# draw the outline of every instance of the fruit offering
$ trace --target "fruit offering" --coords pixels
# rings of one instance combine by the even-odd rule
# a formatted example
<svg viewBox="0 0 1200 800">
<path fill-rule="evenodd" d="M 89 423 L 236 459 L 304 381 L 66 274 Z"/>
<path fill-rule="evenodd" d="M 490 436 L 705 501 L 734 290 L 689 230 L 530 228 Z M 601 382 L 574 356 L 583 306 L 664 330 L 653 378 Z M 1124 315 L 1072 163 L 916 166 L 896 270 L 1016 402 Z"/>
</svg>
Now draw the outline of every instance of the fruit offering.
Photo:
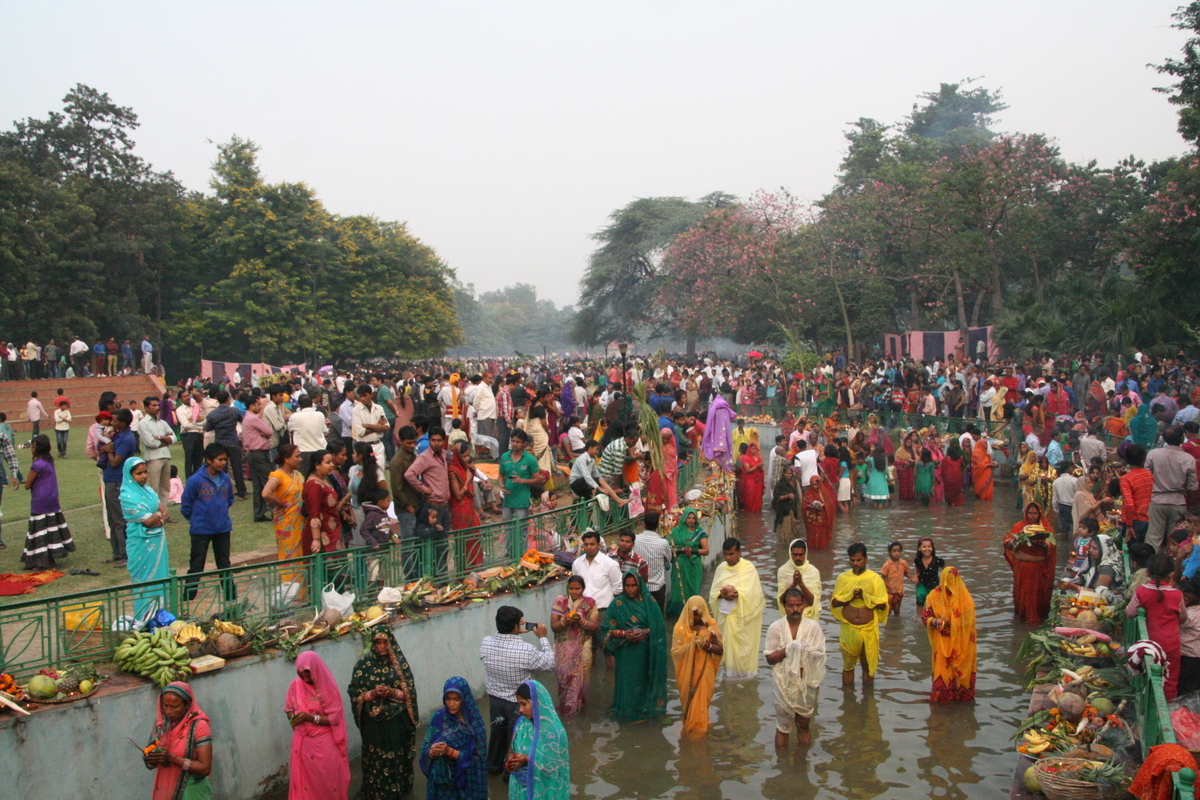
<svg viewBox="0 0 1200 800">
<path fill-rule="evenodd" d="M 188 668 L 191 658 L 187 647 L 177 642 L 169 628 L 159 628 L 152 633 L 136 632 L 122 642 L 114 654 L 114 662 L 125 671 L 148 678 L 162 687 L 175 680 L 183 679 L 191 674 Z"/>
</svg>

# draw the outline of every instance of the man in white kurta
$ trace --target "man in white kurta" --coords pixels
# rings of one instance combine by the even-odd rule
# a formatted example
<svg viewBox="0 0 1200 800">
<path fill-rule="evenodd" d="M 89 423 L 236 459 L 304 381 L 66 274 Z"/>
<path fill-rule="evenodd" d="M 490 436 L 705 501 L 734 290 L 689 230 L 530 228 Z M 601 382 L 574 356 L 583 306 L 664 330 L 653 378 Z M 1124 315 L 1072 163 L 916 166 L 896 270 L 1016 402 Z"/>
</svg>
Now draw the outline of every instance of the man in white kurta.
<svg viewBox="0 0 1200 800">
<path fill-rule="evenodd" d="M 785 748 L 790 734 L 798 731 L 798 740 L 804 746 L 811 742 L 810 721 L 815 712 L 819 686 L 824 677 L 826 668 L 826 649 L 824 635 L 818 623 L 804 614 L 812 599 L 805 585 L 786 589 L 784 596 L 786 615 L 772 623 L 767 632 L 764 654 L 773 671 L 773 697 L 776 716 L 776 748 Z"/>
<path fill-rule="evenodd" d="M 723 544 L 724 563 L 720 564 L 715 572 L 710 593 L 709 603 L 720 630 L 724 647 L 723 665 L 727 679 L 743 680 L 757 676 L 758 650 L 761 639 L 761 624 L 765 606 L 765 598 L 756 568 L 741 556 L 739 539 L 729 537 Z"/>
</svg>

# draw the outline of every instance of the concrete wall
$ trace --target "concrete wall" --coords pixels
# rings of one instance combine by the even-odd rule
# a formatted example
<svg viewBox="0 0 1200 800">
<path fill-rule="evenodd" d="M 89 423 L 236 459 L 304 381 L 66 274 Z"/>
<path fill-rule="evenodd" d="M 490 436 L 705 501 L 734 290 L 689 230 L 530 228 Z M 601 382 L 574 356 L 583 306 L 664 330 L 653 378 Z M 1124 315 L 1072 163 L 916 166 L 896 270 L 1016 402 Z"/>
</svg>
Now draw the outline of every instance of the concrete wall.
<svg viewBox="0 0 1200 800">
<path fill-rule="evenodd" d="M 0 799 L 143 800 L 151 795 L 153 776 L 126 738 L 145 744 L 154 722 L 157 687 L 145 683 L 67 705 L 47 708 L 29 717 L 0 715 Z M 232 661 L 223 670 L 193 677 L 191 683 L 199 703 L 213 721 L 215 766 L 211 780 L 214 798 L 254 798 L 278 786 L 286 779 L 292 733 L 283 712 L 284 697 L 295 672 L 294 663 L 276 652 L 265 658 L 249 657 Z M 548 623 L 553 599 L 566 590 L 563 579 L 518 596 L 506 595 L 443 611 L 396 626 L 395 633 L 414 673 L 422 719 L 426 719 L 441 705 L 441 690 L 446 678 L 457 674 L 468 680 L 478 696 L 484 695 L 484 668 L 477 655 L 480 639 L 494 632 L 495 613 L 501 605 L 519 606 L 527 620 Z M 353 667 L 365 647 L 361 637 L 354 633 L 335 641 L 326 640 L 313 644 L 343 687 L 348 686 Z M 710 520 L 711 562 L 720 557 L 719 544 L 725 536 L 720 520 Z M 351 759 L 357 757 L 361 744 L 355 724 L 348 724 Z"/>
</svg>

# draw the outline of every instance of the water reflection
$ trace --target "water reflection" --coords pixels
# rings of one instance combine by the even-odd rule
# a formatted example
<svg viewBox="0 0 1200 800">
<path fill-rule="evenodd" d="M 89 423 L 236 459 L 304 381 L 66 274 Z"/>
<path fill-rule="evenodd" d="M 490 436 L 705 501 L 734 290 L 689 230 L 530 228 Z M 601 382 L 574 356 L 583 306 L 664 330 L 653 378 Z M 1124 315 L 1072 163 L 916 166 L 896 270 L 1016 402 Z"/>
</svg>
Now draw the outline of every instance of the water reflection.
<svg viewBox="0 0 1200 800">
<path fill-rule="evenodd" d="M 821 619 L 829 653 L 828 670 L 813 723 L 813 745 L 779 752 L 773 747 L 774 720 L 769 669 L 761 660 L 758 680 L 738 684 L 719 680 L 710 715 L 712 723 L 707 740 L 680 740 L 679 701 L 672 695 L 668 717 L 655 722 L 621 726 L 607 718 L 612 675 L 600 662 L 594 670 L 589 708 L 579 717 L 563 721 L 571 738 L 572 796 L 602 798 L 862 798 L 915 799 L 1000 797 L 1007 795 L 1014 762 L 1009 735 L 1022 713 L 1025 694 L 1013 665 L 1014 652 L 1028 631 L 1012 614 L 1011 575 L 1000 553 L 1003 536 L 1016 514 L 1010 485 L 997 484 L 996 501 L 951 509 L 907 504 L 840 515 L 832 550 L 810 551 L 811 560 L 821 572 L 826 600 Z M 837 574 L 848 568 L 845 547 L 854 540 L 866 542 L 873 570 L 884 563 L 887 542 L 900 540 L 911 563 L 918 537 L 933 536 L 940 556 L 961 570 L 977 605 L 979 660 L 976 703 L 932 707 L 925 701 L 930 687 L 929 648 L 925 630 L 917 618 L 913 590 L 908 586 L 902 615 L 890 617 L 881 634 L 881 660 L 873 689 L 840 687 L 841 656 L 837 647 L 838 627 L 829 613 L 828 597 Z M 770 528 L 769 515 L 744 515 L 737 521 L 744 556 L 757 566 L 767 597 L 774 597 L 776 568 L 788 556 Z M 492 797 L 508 797 L 504 783 L 492 778 Z M 764 629 L 778 617 L 770 601 L 763 621 Z M 553 676 L 538 676 L 552 686 Z"/>
</svg>

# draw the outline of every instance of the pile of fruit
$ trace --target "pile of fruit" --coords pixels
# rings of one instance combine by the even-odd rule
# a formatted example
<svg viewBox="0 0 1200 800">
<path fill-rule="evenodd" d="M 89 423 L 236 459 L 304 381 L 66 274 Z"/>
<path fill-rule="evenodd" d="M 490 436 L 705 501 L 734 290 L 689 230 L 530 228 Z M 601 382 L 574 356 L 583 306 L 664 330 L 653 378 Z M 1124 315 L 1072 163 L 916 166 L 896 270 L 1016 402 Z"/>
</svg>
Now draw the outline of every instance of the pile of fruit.
<svg viewBox="0 0 1200 800">
<path fill-rule="evenodd" d="M 72 696 L 90 693 L 99 681 L 99 677 L 93 665 L 88 664 L 74 666 L 62 672 L 51 669 L 44 669 L 28 681 L 24 688 L 28 701 L 62 701 Z"/>
<path fill-rule="evenodd" d="M 745 418 L 748 424 L 763 425 L 777 425 L 778 423 L 772 416 L 764 414 L 757 415 Z"/>
<path fill-rule="evenodd" d="M 161 627 L 151 633 L 135 632 L 125 639 L 114 653 L 113 661 L 124 671 L 145 677 L 162 687 L 176 680 L 181 680 L 191 675 L 189 665 L 191 658 L 188 648 L 176 641 L 170 627 Z"/>
</svg>

